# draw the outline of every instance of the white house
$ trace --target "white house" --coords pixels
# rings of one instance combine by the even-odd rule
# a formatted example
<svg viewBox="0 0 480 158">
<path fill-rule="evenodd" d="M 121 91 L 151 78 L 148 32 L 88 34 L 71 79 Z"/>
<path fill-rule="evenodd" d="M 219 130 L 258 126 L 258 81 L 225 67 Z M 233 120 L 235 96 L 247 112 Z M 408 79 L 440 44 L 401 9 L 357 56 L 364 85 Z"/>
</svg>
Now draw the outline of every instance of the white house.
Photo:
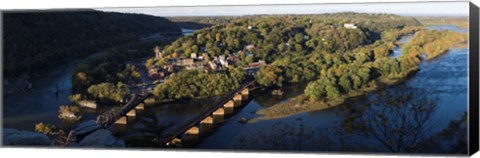
<svg viewBox="0 0 480 158">
<path fill-rule="evenodd" d="M 350 29 L 357 29 L 357 25 L 356 27 L 355 24 L 351 23 L 345 23 L 344 26 L 345 28 Z"/>
<path fill-rule="evenodd" d="M 191 58 L 196 59 L 197 57 L 197 53 L 192 53 L 190 54 Z"/>
</svg>

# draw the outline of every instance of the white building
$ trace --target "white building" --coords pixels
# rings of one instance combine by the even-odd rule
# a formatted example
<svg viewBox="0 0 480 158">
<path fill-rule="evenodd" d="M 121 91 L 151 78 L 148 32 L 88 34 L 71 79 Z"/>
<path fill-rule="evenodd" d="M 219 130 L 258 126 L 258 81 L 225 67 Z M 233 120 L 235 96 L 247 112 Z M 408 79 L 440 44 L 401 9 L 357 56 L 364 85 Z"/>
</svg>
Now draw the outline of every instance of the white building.
<svg viewBox="0 0 480 158">
<path fill-rule="evenodd" d="M 254 49 L 255 47 L 255 45 L 251 44 L 249 45 L 247 45 L 246 48 L 248 50 Z"/>
<path fill-rule="evenodd" d="M 345 23 L 344 26 L 345 28 L 350 29 L 357 29 L 357 25 L 356 27 L 355 24 L 351 23 Z"/>
<path fill-rule="evenodd" d="M 190 54 L 191 58 L 196 59 L 197 57 L 197 53 L 192 53 Z"/>
<path fill-rule="evenodd" d="M 223 65 L 223 66 L 228 68 L 229 64 L 227 60 L 223 59 L 221 59 L 219 60 L 221 65 Z"/>
</svg>

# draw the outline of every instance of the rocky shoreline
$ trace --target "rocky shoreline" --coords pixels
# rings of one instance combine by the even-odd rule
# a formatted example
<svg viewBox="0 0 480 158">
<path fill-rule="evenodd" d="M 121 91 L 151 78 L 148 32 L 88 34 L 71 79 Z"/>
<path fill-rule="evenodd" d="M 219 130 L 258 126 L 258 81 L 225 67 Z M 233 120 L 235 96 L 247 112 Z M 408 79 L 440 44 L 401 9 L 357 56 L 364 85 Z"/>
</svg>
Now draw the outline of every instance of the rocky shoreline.
<svg viewBox="0 0 480 158">
<path fill-rule="evenodd" d="M 95 121 L 92 120 L 81 123 L 73 130 L 76 134 L 76 139 L 68 144 L 68 147 L 90 148 L 92 147 L 99 148 L 121 148 L 125 147 L 125 142 L 122 140 L 115 137 L 113 133 L 109 130 L 105 129 L 99 126 Z M 44 134 L 30 131 L 22 131 L 8 128 L 4 128 L 2 137 L 4 146 L 53 146 L 53 140 Z"/>
</svg>

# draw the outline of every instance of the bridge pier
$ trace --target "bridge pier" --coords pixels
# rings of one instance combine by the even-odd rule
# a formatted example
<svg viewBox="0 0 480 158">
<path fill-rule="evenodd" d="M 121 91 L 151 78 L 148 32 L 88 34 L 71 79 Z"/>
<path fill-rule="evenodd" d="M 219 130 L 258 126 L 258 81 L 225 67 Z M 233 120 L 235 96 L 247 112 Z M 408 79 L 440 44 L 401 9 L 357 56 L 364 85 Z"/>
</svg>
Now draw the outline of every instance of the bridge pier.
<svg viewBox="0 0 480 158">
<path fill-rule="evenodd" d="M 137 110 L 134 109 L 130 110 L 128 113 L 127 111 L 126 117 L 127 115 L 127 119 L 129 123 L 133 123 L 135 120 L 136 115 L 136 111 Z"/>
<path fill-rule="evenodd" d="M 170 141 L 166 143 L 166 146 L 180 147 L 182 142 L 182 140 L 178 138 L 175 138 Z"/>
<path fill-rule="evenodd" d="M 242 101 L 242 94 L 236 94 L 233 98 L 234 101 Z"/>
<path fill-rule="evenodd" d="M 193 144 L 199 141 L 199 137 L 200 131 L 198 127 L 196 126 L 191 127 L 189 130 L 188 129 L 185 133 L 184 141 L 189 144 Z"/>
<path fill-rule="evenodd" d="M 121 117 L 115 121 L 115 133 L 124 133 L 126 131 L 128 123 L 128 120 L 126 116 L 123 116 Z"/>
<path fill-rule="evenodd" d="M 225 111 L 223 107 L 218 108 L 216 111 L 213 112 L 213 122 L 218 123 L 218 122 L 222 122 L 224 118 L 225 112 Z"/>
<path fill-rule="evenodd" d="M 242 101 L 243 98 L 241 94 L 236 94 L 233 98 L 234 103 L 235 107 L 237 107 L 241 105 Z"/>
<path fill-rule="evenodd" d="M 225 111 L 225 115 L 229 115 L 233 113 L 234 111 L 235 104 L 234 101 L 230 100 L 228 102 L 223 105 Z"/>
<path fill-rule="evenodd" d="M 145 104 L 143 103 L 138 104 L 135 108 L 137 111 L 137 113 L 143 111 L 144 111 L 145 107 Z"/>
<path fill-rule="evenodd" d="M 245 99 L 244 100 L 248 99 L 249 93 L 249 88 L 245 87 L 247 88 L 241 89 L 243 90 L 239 93 L 243 96 L 241 97 Z"/>
<path fill-rule="evenodd" d="M 194 126 L 192 127 L 185 132 L 185 136 L 186 135 L 198 136 L 200 132 L 199 128 L 196 126 Z"/>
<path fill-rule="evenodd" d="M 207 117 L 200 122 L 200 127 L 202 136 L 203 135 L 205 135 L 213 131 L 213 124 L 215 123 L 213 117 L 209 116 Z"/>
</svg>

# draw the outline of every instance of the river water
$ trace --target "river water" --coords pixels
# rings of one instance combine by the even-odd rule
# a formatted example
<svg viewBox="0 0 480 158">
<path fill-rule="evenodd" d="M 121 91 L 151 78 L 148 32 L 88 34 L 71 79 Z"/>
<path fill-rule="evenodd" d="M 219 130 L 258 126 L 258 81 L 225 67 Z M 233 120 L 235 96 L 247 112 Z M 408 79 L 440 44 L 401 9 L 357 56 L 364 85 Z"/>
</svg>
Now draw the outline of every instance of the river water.
<svg viewBox="0 0 480 158">
<path fill-rule="evenodd" d="M 372 102 L 368 101 L 377 99 L 381 95 L 373 94 L 352 99 L 342 105 L 328 109 L 294 114 L 283 118 L 259 121 L 252 123 L 242 124 L 237 121 L 243 118 L 252 118 L 259 117 L 253 112 L 288 100 L 289 98 L 303 93 L 300 89 L 305 86 L 294 85 L 285 88 L 283 97 L 273 96 L 269 94 L 262 94 L 256 97 L 241 110 L 216 129 L 214 133 L 204 138 L 196 147 L 202 149 L 220 149 L 235 150 L 239 149 L 256 150 L 273 150 L 336 151 L 367 151 L 390 152 L 387 148 L 383 146 L 371 135 L 367 136 L 361 135 L 350 135 L 345 132 L 348 127 L 340 126 L 344 121 L 350 119 L 348 111 L 355 111 L 355 107 L 364 107 Z M 451 120 L 458 120 L 467 110 L 468 49 L 451 49 L 445 54 L 435 59 L 428 61 L 423 61 L 420 66 L 420 71 L 400 85 L 387 88 L 384 92 L 393 92 L 407 88 L 416 100 L 431 100 L 435 106 L 428 118 L 429 128 L 425 128 L 426 137 L 433 136 L 441 130 L 446 128 Z M 434 26 L 427 29 L 449 30 L 460 32 L 468 31 L 452 26 Z M 394 52 L 391 57 L 401 56 L 401 48 L 395 48 Z M 399 40 L 404 43 L 411 39 L 412 34 Z M 426 152 L 445 152 L 441 151 L 430 150 Z M 367 110 L 375 110 L 375 108 L 367 108 Z M 425 114 L 415 113 L 422 116 Z M 465 134 L 466 131 L 459 131 Z"/>
<path fill-rule="evenodd" d="M 63 65 L 56 68 L 36 79 L 34 79 L 32 90 L 6 95 L 4 95 L 3 112 L 3 128 L 13 128 L 23 130 L 34 130 L 34 125 L 39 122 L 42 122 L 57 125 L 62 125 L 62 121 L 57 117 L 60 104 L 61 105 L 66 105 L 70 104 L 68 97 L 71 93 L 72 86 L 71 81 L 71 76 L 73 69 L 81 60 L 77 60 Z"/>
</svg>

